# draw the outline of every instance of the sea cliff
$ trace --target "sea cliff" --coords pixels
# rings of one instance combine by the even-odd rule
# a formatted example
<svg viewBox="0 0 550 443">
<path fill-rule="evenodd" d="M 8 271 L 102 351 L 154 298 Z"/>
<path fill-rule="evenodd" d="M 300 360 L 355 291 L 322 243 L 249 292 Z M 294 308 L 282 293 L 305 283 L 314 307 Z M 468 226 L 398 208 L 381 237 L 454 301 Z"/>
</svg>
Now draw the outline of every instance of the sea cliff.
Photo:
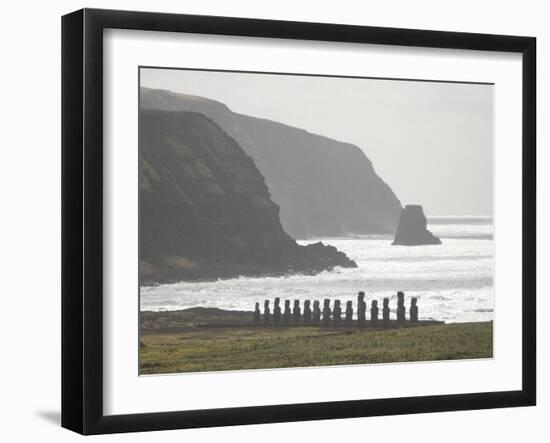
<svg viewBox="0 0 550 443">
<path fill-rule="evenodd" d="M 177 111 L 141 110 L 140 115 L 139 136 L 139 213 L 140 278 L 142 285 L 183 280 L 204 280 L 235 277 L 242 275 L 282 275 L 292 273 L 315 273 L 338 266 L 355 267 L 355 263 L 334 247 L 318 243 L 302 247 L 284 231 L 279 220 L 279 207 L 272 201 L 264 179 L 250 156 L 214 122 L 203 114 Z"/>
<path fill-rule="evenodd" d="M 229 136 L 236 140 L 241 147 L 254 161 L 259 171 L 264 177 L 273 201 L 280 207 L 279 215 L 283 229 L 291 236 L 296 239 L 389 233 L 394 235 L 401 210 L 401 204 L 391 189 L 377 174 L 371 162 L 362 149 L 349 143 L 344 143 L 297 128 L 273 121 L 240 114 L 232 111 L 225 104 L 205 98 L 156 89 L 141 88 L 140 105 L 141 109 L 159 109 L 173 111 L 193 111 L 206 115 L 219 125 Z"/>
</svg>

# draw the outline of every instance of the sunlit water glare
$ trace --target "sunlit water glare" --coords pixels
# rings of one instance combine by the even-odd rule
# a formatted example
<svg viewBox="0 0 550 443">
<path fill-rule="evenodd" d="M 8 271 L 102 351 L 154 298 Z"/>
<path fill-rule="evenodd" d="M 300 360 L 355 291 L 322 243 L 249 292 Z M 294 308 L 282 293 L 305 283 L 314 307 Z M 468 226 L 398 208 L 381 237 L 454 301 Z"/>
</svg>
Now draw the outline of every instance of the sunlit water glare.
<svg viewBox="0 0 550 443">
<path fill-rule="evenodd" d="M 418 297 L 420 319 L 434 319 L 452 322 L 484 321 L 493 319 L 494 300 L 493 285 L 493 259 L 494 245 L 492 237 L 493 227 L 491 222 L 461 222 L 454 219 L 447 224 L 442 219 L 428 228 L 443 241 L 441 245 L 407 247 L 391 245 L 392 236 L 369 236 L 357 238 L 322 239 L 323 243 L 331 244 L 356 261 L 358 268 L 352 269 L 337 268 L 314 276 L 299 275 L 261 278 L 243 277 L 212 282 L 185 282 L 140 288 L 141 309 L 151 311 L 176 310 L 199 306 L 238 310 L 253 310 L 254 302 L 276 298 L 298 300 L 341 299 L 343 306 L 347 300 L 353 300 L 355 308 L 357 291 L 364 291 L 369 307 L 371 299 L 378 299 L 380 305 L 383 297 L 389 297 L 393 319 L 395 315 L 396 293 L 399 289 L 405 292 L 407 307 L 411 296 Z M 319 240 L 299 241 L 305 244 Z"/>
</svg>

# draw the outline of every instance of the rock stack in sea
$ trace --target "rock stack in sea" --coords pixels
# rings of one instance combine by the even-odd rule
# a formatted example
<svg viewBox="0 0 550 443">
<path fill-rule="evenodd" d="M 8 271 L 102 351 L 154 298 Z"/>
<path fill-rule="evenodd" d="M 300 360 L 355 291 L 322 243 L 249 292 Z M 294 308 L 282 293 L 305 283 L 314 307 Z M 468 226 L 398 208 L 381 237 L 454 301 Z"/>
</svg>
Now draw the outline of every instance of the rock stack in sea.
<svg viewBox="0 0 550 443">
<path fill-rule="evenodd" d="M 404 245 L 408 246 L 425 245 L 434 245 L 441 244 L 441 240 L 430 232 L 427 228 L 427 221 L 421 205 L 406 205 L 402 210 L 398 226 L 393 243 L 393 245 Z"/>
</svg>

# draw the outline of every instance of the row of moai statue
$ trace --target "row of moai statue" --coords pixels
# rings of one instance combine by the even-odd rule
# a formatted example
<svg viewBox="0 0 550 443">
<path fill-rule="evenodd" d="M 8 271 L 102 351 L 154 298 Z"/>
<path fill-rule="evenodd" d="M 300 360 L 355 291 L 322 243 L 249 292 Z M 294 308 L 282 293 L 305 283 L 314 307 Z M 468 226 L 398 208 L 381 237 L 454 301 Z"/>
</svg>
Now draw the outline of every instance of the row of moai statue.
<svg viewBox="0 0 550 443">
<path fill-rule="evenodd" d="M 352 324 L 354 311 L 352 301 L 347 301 L 345 311 L 343 312 L 340 300 L 335 300 L 331 310 L 330 299 L 325 299 L 321 310 L 320 301 L 314 301 L 312 309 L 310 300 L 304 301 L 303 314 L 299 300 L 295 300 L 291 310 L 290 300 L 285 300 L 283 311 L 280 305 L 280 298 L 276 297 L 274 301 L 273 312 L 271 312 L 269 300 L 265 300 L 263 316 L 260 310 L 260 303 L 255 303 L 254 319 L 256 323 L 261 323 L 262 319 L 265 324 L 283 324 L 287 325 L 296 324 L 318 324 L 329 325 Z M 359 292 L 357 302 L 357 323 L 361 324 L 366 322 L 367 305 L 364 292 Z M 406 323 L 406 310 L 403 292 L 399 291 L 397 295 L 397 302 L 396 319 L 398 323 Z M 409 311 L 409 321 L 418 322 L 418 313 L 417 298 L 412 296 Z M 377 300 L 371 300 L 370 319 L 371 323 L 378 323 L 380 312 Z M 383 303 L 381 320 L 386 323 L 390 321 L 390 315 L 389 298 L 384 298 Z"/>
</svg>

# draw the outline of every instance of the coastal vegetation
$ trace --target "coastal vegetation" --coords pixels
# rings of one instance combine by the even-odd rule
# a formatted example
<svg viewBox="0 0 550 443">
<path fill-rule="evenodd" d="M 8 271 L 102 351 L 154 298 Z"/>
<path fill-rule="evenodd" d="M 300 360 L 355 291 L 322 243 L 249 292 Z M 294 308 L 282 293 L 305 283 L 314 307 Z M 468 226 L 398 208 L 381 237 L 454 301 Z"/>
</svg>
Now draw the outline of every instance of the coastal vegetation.
<svg viewBox="0 0 550 443">
<path fill-rule="evenodd" d="M 141 318 L 140 355 L 140 374 L 147 374 L 275 368 L 301 367 L 423 361 L 489 358 L 493 356 L 493 322 L 425 325 L 407 325 L 389 328 L 375 327 L 367 328 L 351 327 L 291 326 L 279 326 L 229 325 L 242 319 L 246 313 L 198 308 L 183 311 L 161 312 L 143 312 Z"/>
</svg>

